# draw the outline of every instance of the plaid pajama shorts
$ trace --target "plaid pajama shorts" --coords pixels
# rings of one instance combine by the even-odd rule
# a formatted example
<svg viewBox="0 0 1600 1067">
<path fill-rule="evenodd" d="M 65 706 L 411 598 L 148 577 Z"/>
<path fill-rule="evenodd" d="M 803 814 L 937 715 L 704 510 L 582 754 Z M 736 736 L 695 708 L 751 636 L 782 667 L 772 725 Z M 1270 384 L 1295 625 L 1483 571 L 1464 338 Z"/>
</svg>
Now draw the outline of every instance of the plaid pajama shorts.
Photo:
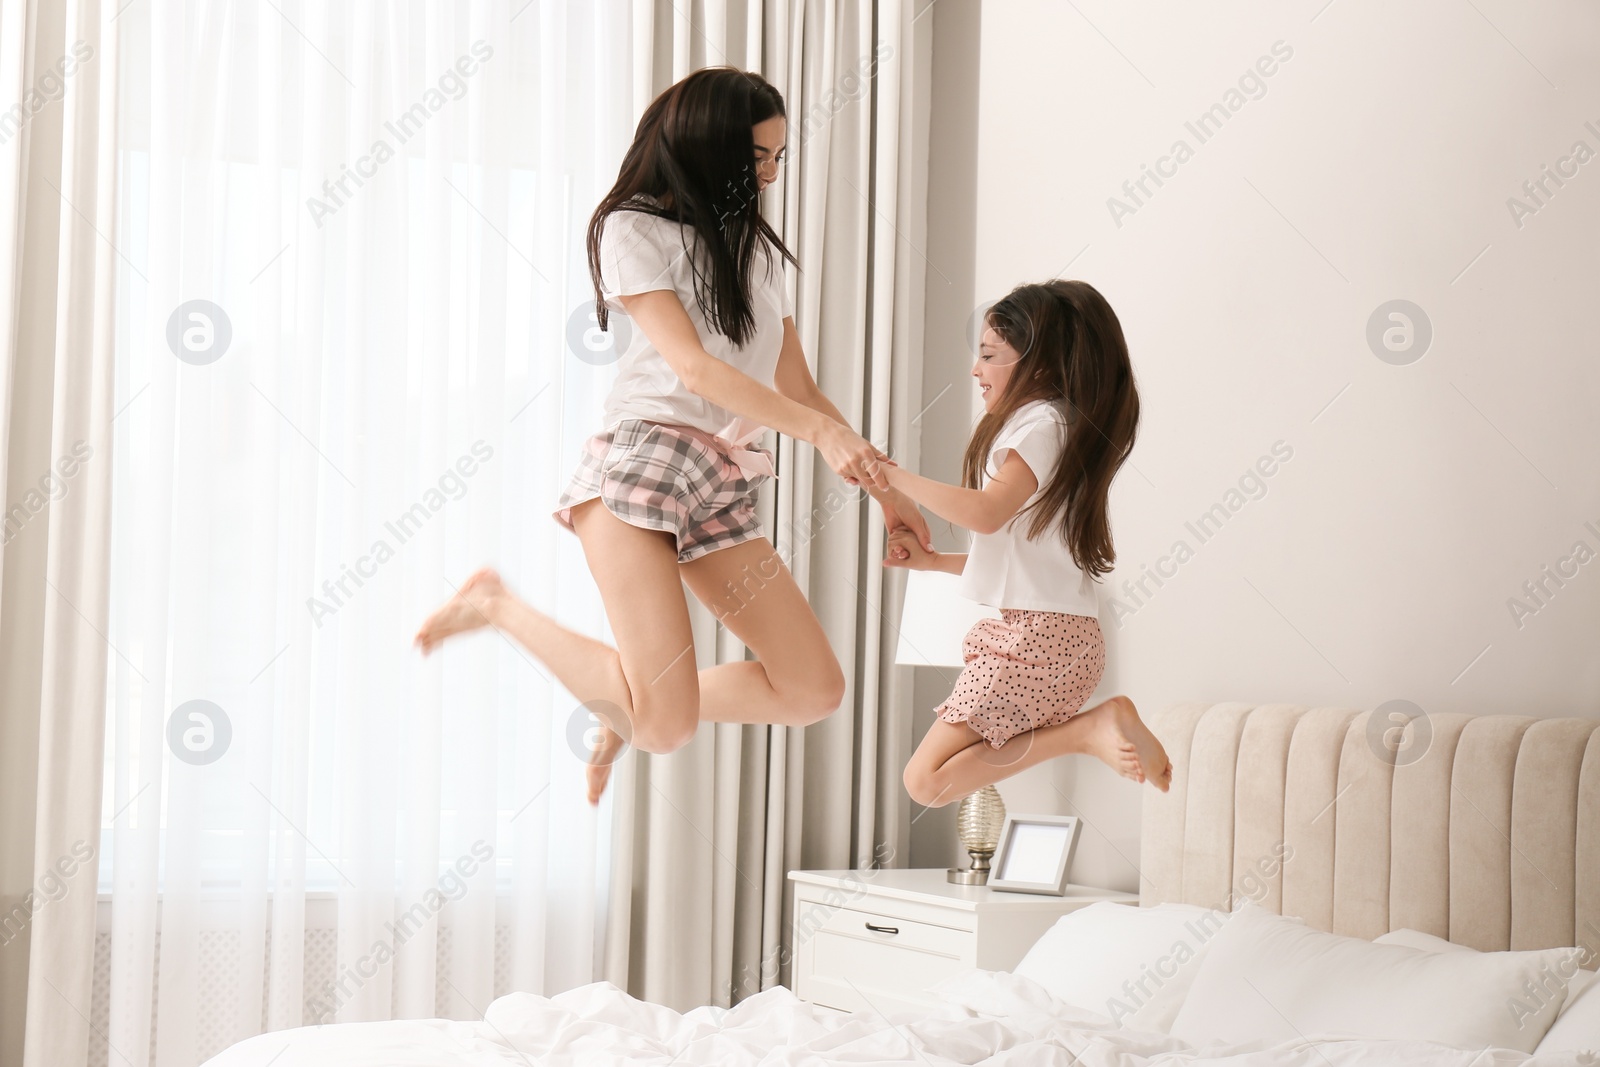
<svg viewBox="0 0 1600 1067">
<path fill-rule="evenodd" d="M 611 513 L 633 526 L 671 533 L 675 539 L 680 563 L 763 536 L 755 511 L 756 487 L 769 476 L 747 473 L 735 460 L 728 442 L 692 427 L 626 419 L 612 429 L 590 437 L 576 472 L 561 496 L 553 517 L 572 530 L 571 508 L 597 497 Z M 771 460 L 769 449 L 749 449 L 762 454 Z"/>
</svg>

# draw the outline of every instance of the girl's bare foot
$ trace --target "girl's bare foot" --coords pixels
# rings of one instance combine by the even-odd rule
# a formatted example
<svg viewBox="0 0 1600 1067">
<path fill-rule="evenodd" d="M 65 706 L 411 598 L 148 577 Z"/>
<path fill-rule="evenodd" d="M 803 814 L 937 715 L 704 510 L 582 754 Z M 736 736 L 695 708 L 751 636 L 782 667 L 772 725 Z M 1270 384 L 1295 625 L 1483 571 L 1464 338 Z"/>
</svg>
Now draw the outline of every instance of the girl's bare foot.
<svg viewBox="0 0 1600 1067">
<path fill-rule="evenodd" d="M 1134 746 L 1140 768 L 1140 780 L 1147 780 L 1162 792 L 1168 791 L 1171 784 L 1172 768 L 1164 748 L 1155 736 L 1142 721 L 1133 702 L 1126 697 L 1118 695 L 1105 702 L 1113 708 L 1113 719 L 1120 735 Z"/>
<path fill-rule="evenodd" d="M 494 601 L 506 591 L 498 573 L 490 568 L 483 568 L 469 577 L 458 592 L 424 622 L 414 638 L 414 642 L 426 656 L 447 637 L 466 632 L 489 625 Z"/>
<path fill-rule="evenodd" d="M 592 750 L 590 761 L 586 768 L 588 791 L 588 802 L 596 806 L 609 781 L 612 766 L 621 754 L 626 742 L 621 736 L 602 722 L 600 726 L 600 741 L 598 746 Z"/>
<path fill-rule="evenodd" d="M 1079 714 L 1091 728 L 1084 742 L 1083 751 L 1100 759 L 1119 774 L 1137 782 L 1144 781 L 1137 748 L 1133 740 L 1124 733 L 1119 720 L 1116 701 L 1122 698 L 1113 698 Z"/>
</svg>

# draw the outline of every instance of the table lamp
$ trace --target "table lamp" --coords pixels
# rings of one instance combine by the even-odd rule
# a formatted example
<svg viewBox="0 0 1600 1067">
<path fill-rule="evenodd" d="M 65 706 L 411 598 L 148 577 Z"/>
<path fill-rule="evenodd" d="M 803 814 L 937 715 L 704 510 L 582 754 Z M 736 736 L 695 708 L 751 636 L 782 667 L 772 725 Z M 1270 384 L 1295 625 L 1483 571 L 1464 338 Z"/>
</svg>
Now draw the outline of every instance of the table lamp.
<svg viewBox="0 0 1600 1067">
<path fill-rule="evenodd" d="M 902 611 L 896 662 L 901 665 L 959 667 L 965 665 L 962 649 L 964 635 L 980 618 L 999 617 L 998 612 L 959 594 L 959 576 L 936 571 L 907 571 L 906 592 Z M 998 846 L 1006 812 L 1002 797 L 992 784 L 967 795 L 960 803 L 957 816 L 958 839 L 971 858 L 970 868 L 951 868 L 946 875 L 949 883 L 979 885 L 987 883 L 992 857 Z"/>
</svg>

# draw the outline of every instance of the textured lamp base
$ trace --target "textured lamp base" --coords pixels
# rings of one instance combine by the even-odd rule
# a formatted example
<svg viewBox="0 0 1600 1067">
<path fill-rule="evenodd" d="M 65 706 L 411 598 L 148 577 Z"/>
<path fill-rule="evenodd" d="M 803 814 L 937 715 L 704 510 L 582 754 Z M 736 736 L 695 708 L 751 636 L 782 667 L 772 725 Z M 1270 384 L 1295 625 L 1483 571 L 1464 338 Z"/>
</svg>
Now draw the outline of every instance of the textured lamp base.
<svg viewBox="0 0 1600 1067">
<path fill-rule="evenodd" d="M 947 880 L 951 884 L 982 885 L 987 883 L 990 872 L 990 861 L 999 843 L 999 836 L 1005 820 L 1005 806 L 998 792 L 993 785 L 987 785 L 968 795 L 961 801 L 957 816 L 958 838 L 973 860 L 969 869 L 948 869 Z"/>
</svg>

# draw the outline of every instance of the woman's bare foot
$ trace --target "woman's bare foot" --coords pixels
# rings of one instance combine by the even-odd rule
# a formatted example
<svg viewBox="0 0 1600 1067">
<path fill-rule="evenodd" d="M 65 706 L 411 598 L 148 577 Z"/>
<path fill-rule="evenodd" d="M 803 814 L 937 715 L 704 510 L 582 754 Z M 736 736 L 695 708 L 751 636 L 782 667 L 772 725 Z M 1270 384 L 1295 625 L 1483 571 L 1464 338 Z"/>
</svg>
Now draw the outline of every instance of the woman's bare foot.
<svg viewBox="0 0 1600 1067">
<path fill-rule="evenodd" d="M 1148 781 L 1162 792 L 1168 791 L 1171 785 L 1172 767 L 1164 748 L 1155 736 L 1142 721 L 1134 704 L 1128 697 L 1118 695 L 1105 702 L 1112 706 L 1114 719 L 1121 736 L 1134 745 L 1141 771 L 1140 779 Z"/>
<path fill-rule="evenodd" d="M 590 761 L 586 768 L 588 791 L 588 800 L 591 805 L 597 805 L 609 781 L 612 766 L 620 756 L 625 745 L 624 739 L 607 725 L 600 723 L 600 744 L 592 750 Z"/>
<path fill-rule="evenodd" d="M 413 640 L 425 657 L 447 637 L 477 629 L 490 624 L 494 601 L 506 591 L 498 573 L 490 568 L 483 568 L 469 577 L 458 592 L 424 622 Z"/>
</svg>

